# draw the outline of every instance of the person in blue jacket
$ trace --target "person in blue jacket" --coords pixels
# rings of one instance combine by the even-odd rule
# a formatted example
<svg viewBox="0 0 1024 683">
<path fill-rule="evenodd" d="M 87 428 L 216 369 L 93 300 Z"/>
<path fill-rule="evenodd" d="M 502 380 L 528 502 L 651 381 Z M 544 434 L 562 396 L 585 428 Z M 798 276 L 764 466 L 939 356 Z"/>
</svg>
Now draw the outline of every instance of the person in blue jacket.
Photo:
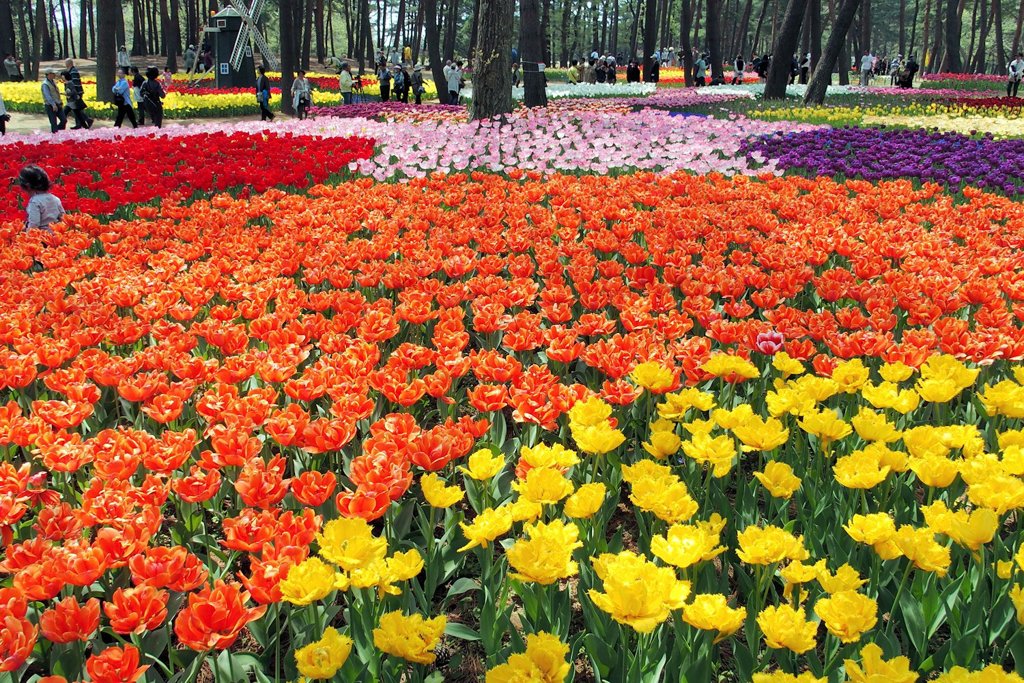
<svg viewBox="0 0 1024 683">
<path fill-rule="evenodd" d="M 131 91 L 131 86 L 127 79 L 125 69 L 118 69 L 117 74 L 117 80 L 112 89 L 114 96 L 114 102 L 117 107 L 117 117 L 116 115 L 114 126 L 120 128 L 126 116 L 134 128 L 138 127 L 133 105 Z"/>
</svg>

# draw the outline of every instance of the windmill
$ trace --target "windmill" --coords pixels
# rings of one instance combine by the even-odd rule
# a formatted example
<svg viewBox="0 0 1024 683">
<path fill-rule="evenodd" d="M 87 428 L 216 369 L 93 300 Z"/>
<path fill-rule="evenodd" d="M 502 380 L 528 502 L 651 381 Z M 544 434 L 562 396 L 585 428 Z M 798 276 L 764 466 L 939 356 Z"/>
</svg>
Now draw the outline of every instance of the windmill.
<svg viewBox="0 0 1024 683">
<path fill-rule="evenodd" d="M 204 30 L 213 47 L 215 58 L 214 67 L 217 87 L 228 87 L 243 88 L 252 87 L 255 79 L 255 67 L 253 59 L 253 43 L 273 69 L 277 69 L 277 63 L 258 27 L 259 18 L 265 5 L 265 0 L 252 0 L 251 7 L 246 7 L 243 0 L 228 0 L 228 5 L 212 16 Z"/>
<path fill-rule="evenodd" d="M 243 59 L 250 49 L 250 35 L 252 41 L 273 70 L 278 70 L 278 65 L 258 27 L 258 22 L 265 4 L 265 0 L 255 0 L 247 11 L 244 4 L 241 0 L 231 0 L 230 4 L 238 13 L 242 20 L 238 35 L 231 53 L 229 61 L 230 67 L 236 71 L 241 69 Z"/>
</svg>

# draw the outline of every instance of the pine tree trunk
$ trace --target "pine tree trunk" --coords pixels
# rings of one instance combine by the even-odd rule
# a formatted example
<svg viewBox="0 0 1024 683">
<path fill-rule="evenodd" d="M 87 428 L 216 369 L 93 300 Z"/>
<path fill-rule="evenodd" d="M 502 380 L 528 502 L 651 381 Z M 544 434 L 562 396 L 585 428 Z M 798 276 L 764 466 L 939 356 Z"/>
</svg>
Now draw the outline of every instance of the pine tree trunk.
<svg viewBox="0 0 1024 683">
<path fill-rule="evenodd" d="M 88 29 L 88 8 L 89 0 L 80 0 L 79 25 L 79 40 L 78 53 L 82 58 L 86 58 L 89 53 L 89 45 L 88 40 L 89 36 Z"/>
<path fill-rule="evenodd" d="M 749 25 L 753 9 L 753 0 L 746 0 L 740 19 L 738 23 L 734 42 L 735 52 L 739 54 L 745 54 L 747 51 L 747 41 L 749 34 Z"/>
<path fill-rule="evenodd" d="M 553 64 L 552 41 L 550 23 L 552 0 L 543 0 L 542 9 L 541 24 L 540 22 L 543 50 L 543 57 L 542 61 L 547 65 Z"/>
<path fill-rule="evenodd" d="M 455 53 L 459 11 L 459 0 L 451 0 L 449 8 L 449 14 L 446 27 L 445 50 L 446 59 L 454 59 Z M 511 35 L 512 26 L 510 25 L 508 29 Z"/>
<path fill-rule="evenodd" d="M 789 0 L 781 27 L 773 47 L 772 55 L 764 93 L 764 99 L 784 99 L 786 94 L 786 87 L 790 77 L 791 57 L 797 48 L 800 34 L 800 30 L 806 9 L 807 0 Z"/>
<path fill-rule="evenodd" d="M 992 22 L 993 15 L 990 11 L 986 0 L 981 0 L 980 21 L 980 32 L 977 51 L 969 51 L 973 56 L 973 71 L 976 73 L 986 73 L 986 63 L 987 41 Z"/>
<path fill-rule="evenodd" d="M 310 59 L 312 44 L 313 19 L 316 0 L 305 0 L 303 8 L 303 40 L 301 48 L 300 62 L 303 69 L 308 71 L 310 67 Z"/>
<path fill-rule="evenodd" d="M 751 47 L 752 53 L 760 53 L 760 39 L 763 25 L 769 4 L 769 0 L 763 0 L 762 4 Z"/>
<path fill-rule="evenodd" d="M 33 49 L 32 58 L 28 65 L 29 78 L 36 81 L 39 77 L 39 68 L 47 26 L 46 15 L 46 9 L 44 0 L 37 0 L 35 11 L 35 31 L 33 39 Z"/>
<path fill-rule="evenodd" d="M 170 0 L 170 16 L 169 29 L 165 38 L 165 47 L 167 54 L 167 66 L 171 73 L 177 73 L 179 51 L 182 47 L 181 42 L 179 6 L 179 0 Z"/>
<path fill-rule="evenodd" d="M 657 8 L 657 0 L 645 0 L 645 10 L 643 36 L 643 78 L 645 82 L 653 82 L 653 75 L 652 68 L 655 61 L 653 57 L 654 53 L 658 49 L 656 44 L 657 36 Z"/>
<path fill-rule="evenodd" d="M 114 84 L 116 73 L 116 32 L 117 14 L 121 12 L 121 6 L 119 0 L 96 0 L 96 65 L 97 99 L 102 102 L 113 103 L 112 88 Z"/>
<path fill-rule="evenodd" d="M 296 67 L 296 37 L 294 21 L 294 0 L 279 0 L 279 31 L 281 58 L 280 62 L 281 68 L 282 112 L 289 115 L 295 115 L 291 93 Z"/>
<path fill-rule="evenodd" d="M 14 16 L 12 9 L 11 0 L 0 0 L 0 56 L 5 56 L 8 54 L 17 54 Z M 0 78 L 6 79 L 6 71 L 0 74 Z M 86 25 L 83 19 L 82 26 Z M 18 3 L 22 0 L 16 0 Z"/>
<path fill-rule="evenodd" d="M 564 68 L 569 66 L 570 56 L 569 45 L 568 41 L 569 35 L 569 22 L 572 4 L 571 0 L 563 0 L 561 9 L 560 30 L 560 56 L 559 63 Z M 473 35 L 476 36 L 476 29 L 474 25 Z M 479 7 L 479 0 L 477 0 L 476 6 Z"/>
<path fill-rule="evenodd" d="M 681 0 L 680 21 L 680 48 L 684 73 L 684 82 L 687 87 L 693 86 L 693 56 L 690 38 L 691 11 L 692 9 L 691 0 Z"/>
<path fill-rule="evenodd" d="M 1006 73 L 1005 68 L 1008 60 L 1005 51 L 1003 24 L 1002 0 L 993 0 L 993 10 L 996 34 L 995 57 L 995 73 L 1001 75 Z"/>
<path fill-rule="evenodd" d="M 142 0 L 132 0 L 132 14 L 133 34 L 131 54 L 136 57 L 144 52 L 146 43 L 144 21 L 145 16 L 142 10 Z"/>
<path fill-rule="evenodd" d="M 539 70 L 538 63 L 543 60 L 543 49 L 539 0 L 520 0 L 520 26 L 519 45 L 522 51 L 522 73 L 524 89 L 524 104 L 528 107 L 544 107 L 547 103 L 543 73 Z"/>
<path fill-rule="evenodd" d="M 831 82 L 832 73 L 836 66 L 837 61 L 846 43 L 846 39 L 861 0 L 843 0 L 839 7 L 832 30 L 821 57 L 810 79 L 804 98 L 804 105 L 819 105 L 823 104 L 828 86 Z M 840 70 L 844 70 L 844 64 L 839 64 Z"/>
<path fill-rule="evenodd" d="M 906 0 L 899 0 L 898 19 L 898 54 L 905 54 L 906 42 Z"/>
<path fill-rule="evenodd" d="M 503 117 L 512 111 L 511 64 L 512 32 L 514 21 L 514 0 L 481 0 L 480 23 L 478 30 L 480 46 L 474 63 L 473 76 L 473 95 L 471 117 L 475 120 Z"/>
<path fill-rule="evenodd" d="M 945 32 L 944 29 L 943 18 L 945 14 L 943 10 L 942 0 L 935 0 L 935 17 L 933 20 L 934 29 L 932 30 L 933 36 L 935 42 L 932 47 L 932 71 L 937 72 L 942 71 L 945 67 L 943 60 L 943 47 L 942 40 Z M 956 0 L 946 0 L 946 2 L 952 5 L 956 5 Z"/>
<path fill-rule="evenodd" d="M 822 36 L 821 7 L 821 0 L 808 0 L 810 29 L 810 41 L 809 50 L 811 57 L 810 64 L 810 68 L 812 72 L 820 61 L 822 52 L 821 40 Z"/>
<path fill-rule="evenodd" d="M 931 29 L 932 15 L 932 0 L 925 0 L 925 25 L 921 31 L 921 48 L 922 52 L 921 63 L 921 68 L 927 72 L 931 55 L 929 52 L 929 42 L 932 37 Z M 1024 6 L 1024 0 L 1021 0 L 1021 5 Z"/>
<path fill-rule="evenodd" d="M 720 23 L 721 17 L 720 0 L 707 0 L 707 41 L 710 54 L 712 83 L 720 83 L 724 82 L 721 27 Z M 807 0 L 799 0 L 804 4 Z"/>
<path fill-rule="evenodd" d="M 325 29 L 324 0 L 315 0 L 314 13 L 315 44 L 316 50 L 317 62 L 323 64 L 327 56 L 327 52 L 325 44 Z M 404 1 L 401 9 L 404 10 Z"/>
<path fill-rule="evenodd" d="M 984 5 L 984 0 L 975 0 L 972 4 L 971 27 L 968 49 L 967 53 L 969 66 L 974 63 L 976 56 L 975 48 L 978 31 L 978 18 L 979 6 Z"/>
<path fill-rule="evenodd" d="M 438 94 L 440 103 L 447 103 L 447 88 L 444 77 L 440 40 L 440 34 L 437 17 L 437 0 L 422 0 L 424 11 L 424 22 L 427 52 L 433 78 Z M 480 39 L 478 31 L 478 40 Z"/>
<path fill-rule="evenodd" d="M 1014 36 L 1012 42 L 1011 55 L 1014 56 L 1018 53 L 1021 44 L 1022 30 L 1024 27 L 1024 0 L 1020 0 L 1018 10 Z"/>
<path fill-rule="evenodd" d="M 860 45 L 858 55 L 863 52 L 873 50 L 872 39 L 872 9 L 871 0 L 862 0 L 861 5 L 860 40 Z"/>
</svg>

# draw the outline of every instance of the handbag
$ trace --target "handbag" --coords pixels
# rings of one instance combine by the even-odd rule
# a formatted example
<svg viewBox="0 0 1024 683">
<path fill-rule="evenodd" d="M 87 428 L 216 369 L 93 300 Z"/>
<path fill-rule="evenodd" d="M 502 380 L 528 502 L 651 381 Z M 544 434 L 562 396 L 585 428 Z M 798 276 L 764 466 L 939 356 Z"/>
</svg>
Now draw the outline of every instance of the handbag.
<svg viewBox="0 0 1024 683">
<path fill-rule="evenodd" d="M 126 102 L 124 96 L 119 93 L 114 93 L 114 104 L 117 106 L 125 106 Z"/>
</svg>

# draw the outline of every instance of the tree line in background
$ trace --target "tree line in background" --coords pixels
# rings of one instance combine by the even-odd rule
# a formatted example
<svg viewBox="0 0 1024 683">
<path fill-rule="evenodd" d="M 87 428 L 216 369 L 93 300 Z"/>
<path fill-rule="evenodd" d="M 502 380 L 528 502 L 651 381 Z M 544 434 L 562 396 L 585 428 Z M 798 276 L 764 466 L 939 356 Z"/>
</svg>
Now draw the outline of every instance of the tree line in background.
<svg viewBox="0 0 1024 683">
<path fill-rule="evenodd" d="M 507 70 L 513 45 L 520 47 L 528 102 L 537 100 L 536 85 L 542 82 L 537 64 L 562 65 L 595 51 L 625 60 L 638 57 L 647 71 L 652 54 L 671 48 L 690 75 L 693 50 L 709 53 L 713 83 L 723 77 L 723 66 L 736 55 L 782 54 L 772 61 L 766 94 L 777 97 L 784 88 L 791 54 L 811 54 L 812 90 L 816 92 L 837 70 L 841 84 L 848 80 L 848 65 L 866 50 L 880 56 L 918 54 L 923 71 L 991 71 L 1003 73 L 1011 55 L 1021 49 L 1024 0 L 1004 9 L 1004 0 L 557 0 L 519 0 L 518 16 L 515 0 L 270 0 L 264 21 L 272 48 L 280 49 L 287 82 L 293 69 L 309 67 L 335 55 L 355 59 L 361 69 L 374 64 L 379 50 L 389 55 L 409 45 L 413 62 L 430 64 L 436 82 L 443 80 L 442 63 L 459 57 L 471 60 L 475 83 L 488 83 L 485 74 Z M 162 55 L 171 71 L 177 70 L 184 46 L 201 42 L 205 20 L 225 0 L 0 0 L 0 53 L 14 53 L 23 61 L 28 76 L 37 78 L 39 61 L 69 57 L 98 57 L 112 68 L 117 45 L 127 45 L 132 55 Z M 100 69 L 101 82 L 111 78 Z"/>
</svg>

